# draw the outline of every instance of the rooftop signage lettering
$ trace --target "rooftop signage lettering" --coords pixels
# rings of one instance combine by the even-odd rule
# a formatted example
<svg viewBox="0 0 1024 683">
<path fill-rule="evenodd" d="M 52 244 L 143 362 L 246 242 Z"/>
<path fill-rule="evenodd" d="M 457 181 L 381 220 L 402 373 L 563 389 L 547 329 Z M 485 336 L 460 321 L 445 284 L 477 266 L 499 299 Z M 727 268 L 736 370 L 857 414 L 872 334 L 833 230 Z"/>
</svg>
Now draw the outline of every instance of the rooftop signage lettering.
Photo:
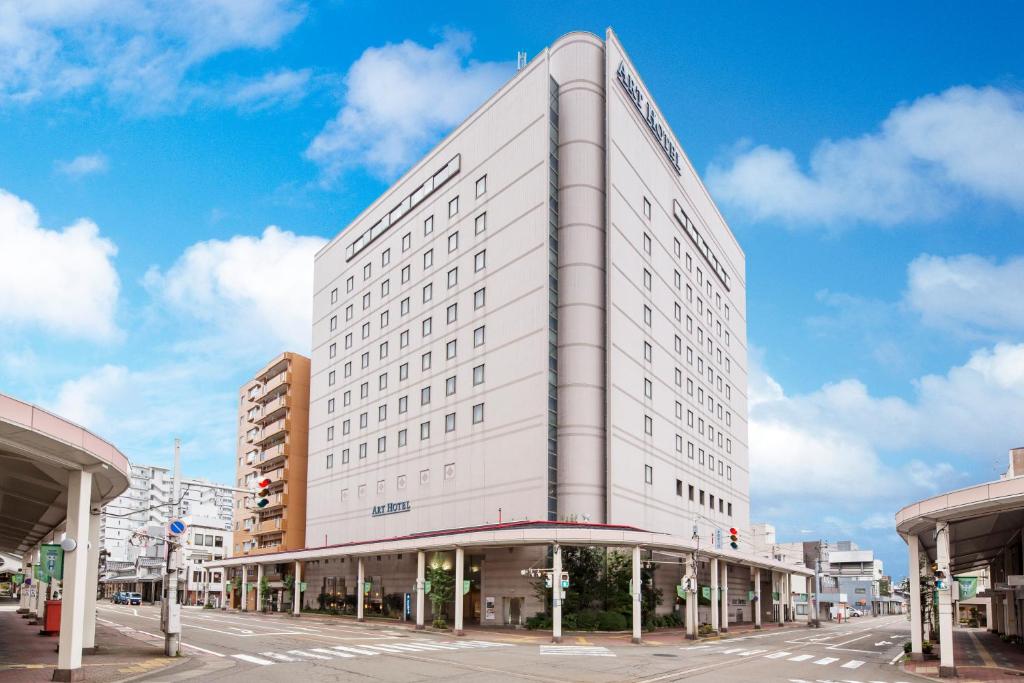
<svg viewBox="0 0 1024 683">
<path fill-rule="evenodd" d="M 731 278 L 717 257 L 712 251 L 710 246 L 703 238 L 679 203 L 674 198 L 673 203 L 673 213 L 676 220 L 681 226 L 724 286 L 727 291 L 731 290 Z"/>
<path fill-rule="evenodd" d="M 391 502 L 387 504 L 372 506 L 371 517 L 376 517 L 399 513 L 407 512 L 411 511 L 411 506 L 410 501 L 402 501 L 398 502 Z"/>
<path fill-rule="evenodd" d="M 440 188 L 460 171 L 460 155 L 456 154 L 448 163 L 435 173 L 372 226 L 346 247 L 346 261 L 350 260 L 374 241 L 429 196 Z"/>
<path fill-rule="evenodd" d="M 617 72 L 618 79 L 637 109 L 642 115 L 655 139 L 678 174 L 680 174 L 680 154 L 668 132 L 667 126 L 663 124 L 658 114 L 652 105 L 648 96 L 643 92 L 638 79 L 631 74 L 623 62 L 620 62 Z"/>
</svg>

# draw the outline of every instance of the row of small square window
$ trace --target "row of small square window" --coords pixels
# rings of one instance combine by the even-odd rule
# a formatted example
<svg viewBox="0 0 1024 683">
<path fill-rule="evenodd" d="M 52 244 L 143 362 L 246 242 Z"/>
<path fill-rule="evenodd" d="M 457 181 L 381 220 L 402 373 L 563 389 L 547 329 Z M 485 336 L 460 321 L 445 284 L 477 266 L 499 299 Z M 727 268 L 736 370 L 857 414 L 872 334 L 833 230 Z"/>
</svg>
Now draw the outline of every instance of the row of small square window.
<svg viewBox="0 0 1024 683">
<path fill-rule="evenodd" d="M 644 377 L 643 393 L 645 399 L 653 400 L 653 381 L 649 378 Z M 715 401 L 709 388 L 706 401 L 708 413 L 714 416 L 715 410 Z M 705 403 L 705 392 L 703 387 L 696 387 L 696 399 L 697 404 L 703 407 Z M 694 383 L 692 378 L 686 378 L 686 393 L 690 396 L 694 396 Z M 724 410 L 724 419 L 726 426 L 731 426 L 731 411 Z M 720 401 L 717 403 L 718 413 L 718 418 L 723 420 L 723 407 Z"/>
<path fill-rule="evenodd" d="M 473 305 L 475 311 L 483 309 L 486 304 L 486 287 L 481 287 L 473 292 Z M 446 324 L 452 324 L 458 321 L 458 303 L 454 302 L 446 307 Z M 428 316 L 421 323 L 421 333 L 424 338 L 432 333 L 432 316 Z M 400 316 L 404 317 L 409 313 L 410 307 L 409 297 L 407 297 L 400 302 Z M 390 322 L 389 310 L 385 310 L 380 313 L 380 326 L 382 330 L 388 326 Z M 371 335 L 371 325 L 368 321 L 361 324 L 361 339 L 368 339 Z M 343 338 L 344 348 L 349 350 L 353 345 L 353 332 L 346 332 Z M 337 342 L 332 342 L 328 348 L 329 358 L 335 358 L 337 354 Z M 400 334 L 400 343 L 403 347 L 408 344 L 408 329 Z M 432 298 L 432 291 L 428 294 L 426 289 L 424 303 L 429 302 Z M 331 321 L 333 332 L 336 328 L 336 320 L 332 317 Z M 386 348 L 386 342 L 381 345 Z"/>
<path fill-rule="evenodd" d="M 714 447 L 716 432 L 714 425 L 708 423 L 705 430 L 705 422 L 703 418 L 696 418 L 697 433 L 702 436 L 707 435 L 708 442 Z M 727 453 L 732 454 L 732 444 L 731 437 L 724 437 L 724 430 L 717 429 L 717 444 L 719 448 L 724 448 Z M 648 436 L 653 436 L 653 419 L 650 415 L 644 414 L 644 433 Z M 693 410 L 686 410 L 687 427 L 695 427 L 694 414 Z M 676 418 L 682 420 L 682 404 L 676 401 Z M 678 433 L 675 435 L 677 452 L 682 452 L 681 441 L 682 437 Z M 693 457 L 691 444 L 690 458 Z"/>
<path fill-rule="evenodd" d="M 479 235 L 487 230 L 487 213 L 483 212 L 474 219 L 474 234 Z M 458 249 L 459 237 L 459 231 L 455 231 L 448 236 L 448 253 L 453 253 Z M 401 238 L 401 252 L 405 253 L 411 249 L 412 232 L 407 232 Z M 423 252 L 423 266 L 425 270 L 433 266 L 433 248 Z M 424 220 L 424 236 L 433 234 L 434 222 L 432 214 Z M 387 267 L 391 262 L 391 248 L 386 248 L 381 253 L 381 267 Z M 368 262 L 363 265 L 363 280 L 368 281 L 372 275 L 372 264 Z M 349 276 L 346 280 L 345 289 L 347 293 L 351 293 L 355 287 L 355 276 Z M 330 304 L 337 304 L 339 297 L 339 288 L 332 288 L 330 295 Z M 402 269 L 403 282 L 407 281 L 412 268 L 408 265 Z M 457 208 L 458 197 L 453 198 Z M 364 296 L 368 295 L 368 291 Z"/>
<path fill-rule="evenodd" d="M 717 383 L 717 390 L 724 393 L 726 399 L 731 400 L 731 385 L 724 381 L 721 372 L 716 376 L 709 360 L 706 370 L 709 391 L 715 388 Z M 653 345 L 648 341 L 643 341 L 643 355 L 644 361 L 649 363 L 653 362 Z M 676 365 L 674 376 L 676 386 L 682 387 L 683 371 Z M 705 371 L 704 359 L 697 355 L 697 374 L 703 378 Z M 694 361 L 693 347 L 686 346 L 686 360 L 688 364 L 693 365 Z M 676 352 L 681 354 L 682 346 L 682 341 L 678 334 L 675 338 L 676 344 Z"/>
<path fill-rule="evenodd" d="M 483 272 L 487 264 L 486 248 L 474 254 L 474 273 Z M 447 284 L 449 289 L 454 288 L 458 283 L 458 267 L 454 267 L 447 272 Z M 422 286 L 422 297 L 423 303 L 431 302 L 433 295 L 433 282 Z M 381 282 L 381 299 L 385 298 L 390 295 L 390 277 Z M 405 284 L 411 281 L 411 267 L 407 265 L 401 271 L 401 284 Z M 362 296 L 362 309 L 366 310 L 371 307 L 372 299 L 370 292 L 365 292 Z M 347 304 L 344 312 L 346 322 L 354 318 L 354 304 Z M 334 313 L 329 320 L 329 331 L 336 331 L 338 326 L 338 315 Z M 433 250 L 428 250 L 424 255 L 424 269 L 430 268 L 426 261 L 433 262 Z M 410 300 L 407 296 L 401 303 L 400 310 L 403 315 L 408 312 Z M 337 300 L 334 291 L 332 295 L 332 302 Z M 459 233 L 455 233 L 450 237 L 457 237 Z"/>
<path fill-rule="evenodd" d="M 484 346 L 486 339 L 486 326 L 482 325 L 473 330 L 473 348 Z M 451 339 L 445 343 L 445 360 L 454 360 L 457 356 L 457 339 Z M 421 354 L 421 371 L 431 370 L 432 365 L 432 352 L 428 351 Z M 405 381 L 409 375 L 409 365 L 407 361 L 399 366 L 399 381 Z M 378 381 L 378 389 L 382 390 L 388 387 L 388 372 L 379 374 Z M 370 364 L 370 352 L 362 352 L 360 360 L 361 369 L 368 369 Z M 343 366 L 343 378 L 349 378 L 352 373 L 352 361 L 346 361 Z M 388 357 L 388 342 L 382 342 L 379 348 L 380 360 Z M 334 386 L 336 382 L 336 370 L 329 370 L 328 375 L 328 386 Z M 403 347 L 408 343 L 406 338 L 405 343 L 399 345 Z M 368 387 L 368 383 L 364 383 Z"/>
<path fill-rule="evenodd" d="M 444 465 L 443 470 L 443 476 L 445 481 L 451 481 L 455 479 L 456 468 L 455 463 L 449 463 Z M 424 469 L 419 472 L 419 484 L 422 486 L 430 484 L 430 469 Z M 396 477 L 395 486 L 397 490 L 405 490 L 407 487 L 407 475 L 402 474 Z M 381 479 L 376 482 L 376 491 L 377 495 L 386 495 L 386 480 Z M 366 484 L 359 484 L 356 488 L 357 496 L 362 499 L 366 494 Z M 341 502 L 347 502 L 349 495 L 349 488 L 343 488 L 340 493 L 340 498 Z"/>
<path fill-rule="evenodd" d="M 485 384 L 485 364 L 473 367 L 472 374 L 473 387 Z M 445 397 L 455 395 L 457 390 L 457 376 L 453 375 L 445 379 Z M 431 404 L 431 385 L 420 388 L 420 406 Z M 404 414 L 408 412 L 408 394 L 398 398 L 397 405 L 398 414 Z M 387 402 L 378 406 L 378 423 L 387 420 Z M 350 406 L 352 398 L 352 390 L 346 390 L 342 397 L 344 407 Z M 327 400 L 327 413 L 332 415 L 335 411 L 335 397 Z M 368 413 L 364 412 L 359 417 L 360 428 L 366 428 L 368 423 Z M 363 383 L 360 388 L 361 398 L 368 398 L 369 392 L 368 383 Z M 347 419 L 342 425 L 342 433 L 347 435 L 350 431 Z M 329 438 L 333 438 L 333 432 L 330 428 L 328 432 Z"/>
<path fill-rule="evenodd" d="M 472 424 L 480 424 L 484 422 L 484 403 L 474 404 L 471 412 Z M 444 415 L 444 430 L 446 434 L 456 431 L 456 413 L 452 412 Z M 419 423 L 420 441 L 430 440 L 431 430 L 431 420 Z M 397 447 L 402 448 L 408 444 L 408 428 L 403 428 L 397 431 Z M 363 442 L 358 444 L 356 448 L 359 459 L 364 459 L 368 456 L 369 448 L 369 442 Z M 387 435 L 377 437 L 377 454 L 387 453 Z M 350 460 L 351 448 L 343 448 L 341 452 L 341 464 L 348 464 Z M 325 459 L 325 468 L 331 470 L 334 466 L 334 453 L 328 453 Z M 329 439 L 333 439 L 333 431 Z M 329 431 L 334 429 L 330 426 Z"/>
</svg>

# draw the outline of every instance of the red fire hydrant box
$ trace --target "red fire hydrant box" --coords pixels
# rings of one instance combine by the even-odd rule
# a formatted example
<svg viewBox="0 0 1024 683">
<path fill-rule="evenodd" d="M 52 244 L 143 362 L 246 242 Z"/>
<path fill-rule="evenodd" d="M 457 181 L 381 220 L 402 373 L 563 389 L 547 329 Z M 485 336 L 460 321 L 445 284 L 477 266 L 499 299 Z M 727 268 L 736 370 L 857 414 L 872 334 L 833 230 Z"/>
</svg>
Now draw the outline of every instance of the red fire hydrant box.
<svg viewBox="0 0 1024 683">
<path fill-rule="evenodd" d="M 60 600 L 45 600 L 45 608 L 43 626 L 40 633 L 46 635 L 56 635 L 60 633 L 61 613 L 61 606 L 62 604 Z"/>
</svg>

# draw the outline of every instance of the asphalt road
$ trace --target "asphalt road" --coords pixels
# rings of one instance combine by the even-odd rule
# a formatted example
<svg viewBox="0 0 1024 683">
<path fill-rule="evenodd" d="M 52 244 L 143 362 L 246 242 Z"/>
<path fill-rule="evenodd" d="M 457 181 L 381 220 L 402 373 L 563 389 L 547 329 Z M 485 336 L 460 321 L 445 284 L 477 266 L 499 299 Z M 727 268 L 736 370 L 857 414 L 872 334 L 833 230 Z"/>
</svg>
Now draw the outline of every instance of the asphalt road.
<svg viewBox="0 0 1024 683">
<path fill-rule="evenodd" d="M 706 682 L 893 683 L 921 680 L 891 663 L 902 654 L 901 644 L 908 638 L 908 623 L 904 616 L 854 619 L 850 624 L 790 629 L 769 628 L 748 636 L 689 644 L 675 637 L 650 637 L 659 644 L 631 645 L 602 636 L 570 637 L 564 645 L 552 646 L 530 633 L 476 630 L 463 639 L 374 622 L 359 624 L 352 621 L 305 615 L 298 619 L 282 615 L 255 615 L 183 607 L 183 644 L 192 661 L 167 673 L 158 673 L 146 680 L 171 682 L 181 680 L 308 683 L 322 681 L 493 681 L 518 680 L 560 683 L 575 681 L 656 683 L 681 680 Z M 99 604 L 101 623 L 162 648 L 158 608 Z"/>
</svg>

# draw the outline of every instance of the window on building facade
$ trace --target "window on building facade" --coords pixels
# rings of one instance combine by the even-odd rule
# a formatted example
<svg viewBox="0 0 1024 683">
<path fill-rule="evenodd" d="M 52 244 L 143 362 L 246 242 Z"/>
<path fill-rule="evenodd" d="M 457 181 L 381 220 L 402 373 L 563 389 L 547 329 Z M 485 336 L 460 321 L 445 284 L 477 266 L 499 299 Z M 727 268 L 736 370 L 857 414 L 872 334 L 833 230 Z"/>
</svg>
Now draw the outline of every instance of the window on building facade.
<svg viewBox="0 0 1024 683">
<path fill-rule="evenodd" d="M 475 234 L 479 235 L 486 230 L 487 224 L 487 216 L 486 212 L 479 214 L 475 219 L 474 224 Z"/>
<path fill-rule="evenodd" d="M 653 484 L 653 467 L 650 465 L 644 465 L 644 472 L 645 484 Z"/>
<path fill-rule="evenodd" d="M 475 187 L 476 189 L 476 197 L 480 197 L 486 193 L 487 185 L 487 176 L 486 174 L 477 179 Z"/>
</svg>

